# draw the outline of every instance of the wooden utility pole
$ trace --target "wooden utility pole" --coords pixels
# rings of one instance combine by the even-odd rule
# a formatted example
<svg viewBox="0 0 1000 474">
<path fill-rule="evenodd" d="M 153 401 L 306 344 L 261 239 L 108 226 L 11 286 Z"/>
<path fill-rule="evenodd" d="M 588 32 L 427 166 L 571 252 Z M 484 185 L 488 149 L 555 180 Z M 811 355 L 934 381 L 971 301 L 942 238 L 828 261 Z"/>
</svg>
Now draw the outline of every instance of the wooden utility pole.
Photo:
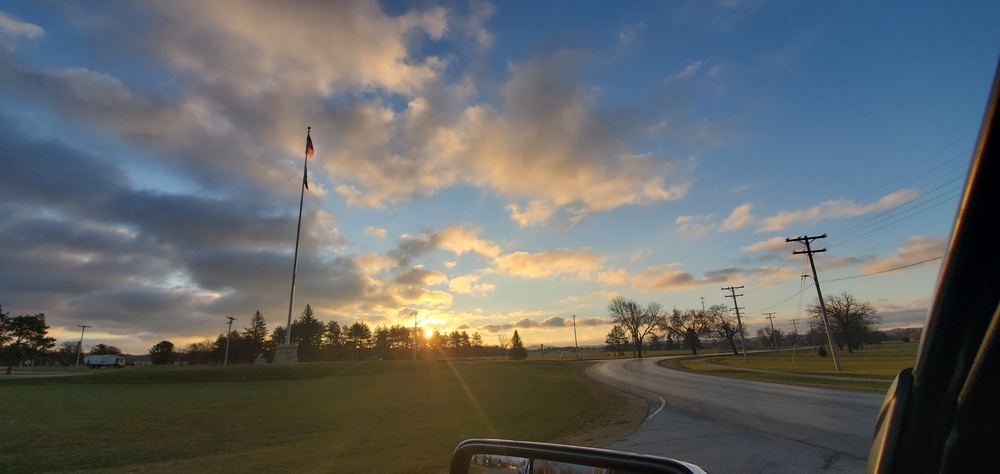
<svg viewBox="0 0 1000 474">
<path fill-rule="evenodd" d="M 745 363 L 748 363 L 748 359 L 743 329 L 739 309 L 740 311 L 737 301 L 737 296 L 743 296 L 742 294 L 738 295 L 734 294 L 736 289 L 742 289 L 744 286 L 734 287 L 733 286 L 722 288 L 723 291 L 730 291 L 731 293 L 730 297 L 732 297 L 734 301 L 734 308 L 736 313 L 738 324 L 738 330 L 740 335 L 743 355 Z"/>
<path fill-rule="evenodd" d="M 230 338 L 232 330 L 231 330 L 233 322 L 236 318 L 232 317 L 228 317 L 228 326 L 226 342 L 226 351 L 224 359 L 224 366 L 228 366 L 228 360 L 230 344 Z"/>
<path fill-rule="evenodd" d="M 81 327 L 81 336 L 78 344 L 76 362 L 76 366 L 79 366 L 81 351 L 82 353 L 82 345 L 85 329 L 93 326 L 89 325 L 77 325 L 77 327 Z"/>
<path fill-rule="evenodd" d="M 798 319 L 792 319 L 790 320 L 793 325 L 793 346 L 797 347 L 798 339 L 797 327 L 797 323 Z"/>
<path fill-rule="evenodd" d="M 577 335 L 576 322 L 576 315 L 572 315 L 573 320 L 574 336 L 575 358 L 576 360 L 580 360 Z"/>
<path fill-rule="evenodd" d="M 813 258 L 813 253 L 825 252 L 827 249 L 812 250 L 810 244 L 814 240 L 828 237 L 824 234 L 819 236 L 802 236 L 794 239 L 790 238 L 786 238 L 786 242 L 799 242 L 804 243 L 806 247 L 806 251 L 794 251 L 793 254 L 806 254 L 809 259 L 815 286 L 816 287 L 822 314 L 822 318 L 826 332 L 831 354 L 837 371 L 841 370 L 839 359 L 834 348 L 832 336 L 825 306 Z"/>
<path fill-rule="evenodd" d="M 771 333 L 772 343 L 776 353 L 779 352 L 778 345 L 776 338 L 775 331 L 773 324 L 774 312 L 768 313 L 763 313 L 768 320 L 769 320 L 772 331 Z"/>
</svg>

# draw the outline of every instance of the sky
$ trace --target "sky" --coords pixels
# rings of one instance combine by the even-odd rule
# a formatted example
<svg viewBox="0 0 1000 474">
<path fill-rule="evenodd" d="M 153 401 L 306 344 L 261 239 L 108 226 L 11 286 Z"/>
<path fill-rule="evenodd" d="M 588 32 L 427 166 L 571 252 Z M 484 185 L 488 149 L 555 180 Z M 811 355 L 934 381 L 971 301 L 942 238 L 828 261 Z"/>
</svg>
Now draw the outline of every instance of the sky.
<svg viewBox="0 0 1000 474">
<path fill-rule="evenodd" d="M 426 330 L 479 332 L 487 345 L 518 331 L 527 346 L 599 345 L 612 326 L 606 305 L 616 296 L 685 310 L 720 304 L 733 308 L 732 286 L 750 334 L 772 321 L 778 330 L 805 332 L 816 292 L 802 245 L 784 239 L 826 235 L 812 244 L 823 294 L 848 293 L 876 307 L 884 328 L 921 326 L 931 299 L 1000 52 L 1000 2 L 815 2 L 783 1 L 303 2 L 177 0 L 128 2 L 0 1 L 0 306 L 11 315 L 45 313 L 53 337 L 75 342 L 86 325 L 84 347 L 102 343 L 140 354 L 164 339 L 183 347 L 224 333 L 231 316 L 241 330 L 259 310 L 270 328 L 287 324 L 300 197 L 303 204 L 293 318 L 309 303 L 319 320 L 370 325 L 417 324 Z M 308 189 L 300 195 L 308 127 L 316 152 L 308 161 Z"/>
</svg>

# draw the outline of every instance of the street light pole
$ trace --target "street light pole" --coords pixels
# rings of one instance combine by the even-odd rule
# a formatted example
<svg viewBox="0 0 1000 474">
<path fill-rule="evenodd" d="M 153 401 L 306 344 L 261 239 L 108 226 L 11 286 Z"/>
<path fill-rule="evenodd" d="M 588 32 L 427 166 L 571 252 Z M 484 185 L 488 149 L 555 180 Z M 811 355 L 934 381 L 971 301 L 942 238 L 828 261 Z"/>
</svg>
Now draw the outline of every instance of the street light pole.
<svg viewBox="0 0 1000 474">
<path fill-rule="evenodd" d="M 81 350 L 82 350 L 82 343 L 84 335 L 85 329 L 93 326 L 87 325 L 77 325 L 77 327 L 81 327 L 81 336 L 78 345 L 76 361 L 76 366 L 79 366 Z"/>
<path fill-rule="evenodd" d="M 231 330 L 233 322 L 236 318 L 231 317 L 227 317 L 229 321 L 228 324 L 227 336 L 226 345 L 226 350 L 224 362 L 224 366 L 228 366 L 228 359 L 230 343 L 231 334 Z"/>
</svg>

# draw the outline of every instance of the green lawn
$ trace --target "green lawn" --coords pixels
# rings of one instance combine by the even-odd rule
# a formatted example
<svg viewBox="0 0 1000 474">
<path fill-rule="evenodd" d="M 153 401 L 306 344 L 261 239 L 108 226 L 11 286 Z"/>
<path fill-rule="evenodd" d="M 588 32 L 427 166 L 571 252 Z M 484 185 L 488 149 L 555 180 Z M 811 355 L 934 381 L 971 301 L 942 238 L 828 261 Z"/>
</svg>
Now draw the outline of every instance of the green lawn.
<svg viewBox="0 0 1000 474">
<path fill-rule="evenodd" d="M 852 353 L 844 351 L 837 351 L 842 370 L 837 371 L 832 356 L 820 357 L 815 349 L 794 350 L 787 348 L 778 353 L 772 351 L 750 353 L 746 363 L 741 354 L 735 356 L 731 353 L 720 353 L 703 358 L 682 360 L 676 364 L 686 369 L 726 376 L 777 382 L 875 392 L 884 392 L 899 371 L 914 364 L 918 343 L 886 343 L 869 345 Z M 750 369 L 780 372 L 782 374 L 772 374 L 741 370 Z M 876 379 L 882 381 L 856 380 L 851 379 Z"/>
<path fill-rule="evenodd" d="M 382 362 L 303 364 L 293 366 L 145 367 L 95 371 L 85 376 L 0 381 L 0 433 L 0 472 L 152 472 L 175 471 L 210 472 L 425 472 L 445 470 L 453 448 L 460 440 L 471 437 L 494 437 L 547 441 L 601 417 L 605 406 L 573 376 L 579 364 L 547 361 L 433 362 Z"/>
</svg>

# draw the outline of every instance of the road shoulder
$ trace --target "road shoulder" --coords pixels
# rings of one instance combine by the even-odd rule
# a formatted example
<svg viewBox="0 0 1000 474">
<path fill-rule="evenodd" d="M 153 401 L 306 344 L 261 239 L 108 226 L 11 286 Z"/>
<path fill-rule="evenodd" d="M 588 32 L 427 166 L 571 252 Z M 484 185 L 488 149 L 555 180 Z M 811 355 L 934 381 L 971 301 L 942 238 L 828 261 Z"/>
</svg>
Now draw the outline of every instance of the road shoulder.
<svg viewBox="0 0 1000 474">
<path fill-rule="evenodd" d="M 647 415 L 648 409 L 648 404 L 646 400 L 640 397 L 623 392 L 598 382 L 590 377 L 585 373 L 586 365 L 582 365 L 573 373 L 576 377 L 592 395 L 596 397 L 605 410 L 603 416 L 598 419 L 588 422 L 580 429 L 560 436 L 551 442 L 562 444 L 596 447 L 604 447 L 621 440 L 637 429 Z"/>
</svg>

